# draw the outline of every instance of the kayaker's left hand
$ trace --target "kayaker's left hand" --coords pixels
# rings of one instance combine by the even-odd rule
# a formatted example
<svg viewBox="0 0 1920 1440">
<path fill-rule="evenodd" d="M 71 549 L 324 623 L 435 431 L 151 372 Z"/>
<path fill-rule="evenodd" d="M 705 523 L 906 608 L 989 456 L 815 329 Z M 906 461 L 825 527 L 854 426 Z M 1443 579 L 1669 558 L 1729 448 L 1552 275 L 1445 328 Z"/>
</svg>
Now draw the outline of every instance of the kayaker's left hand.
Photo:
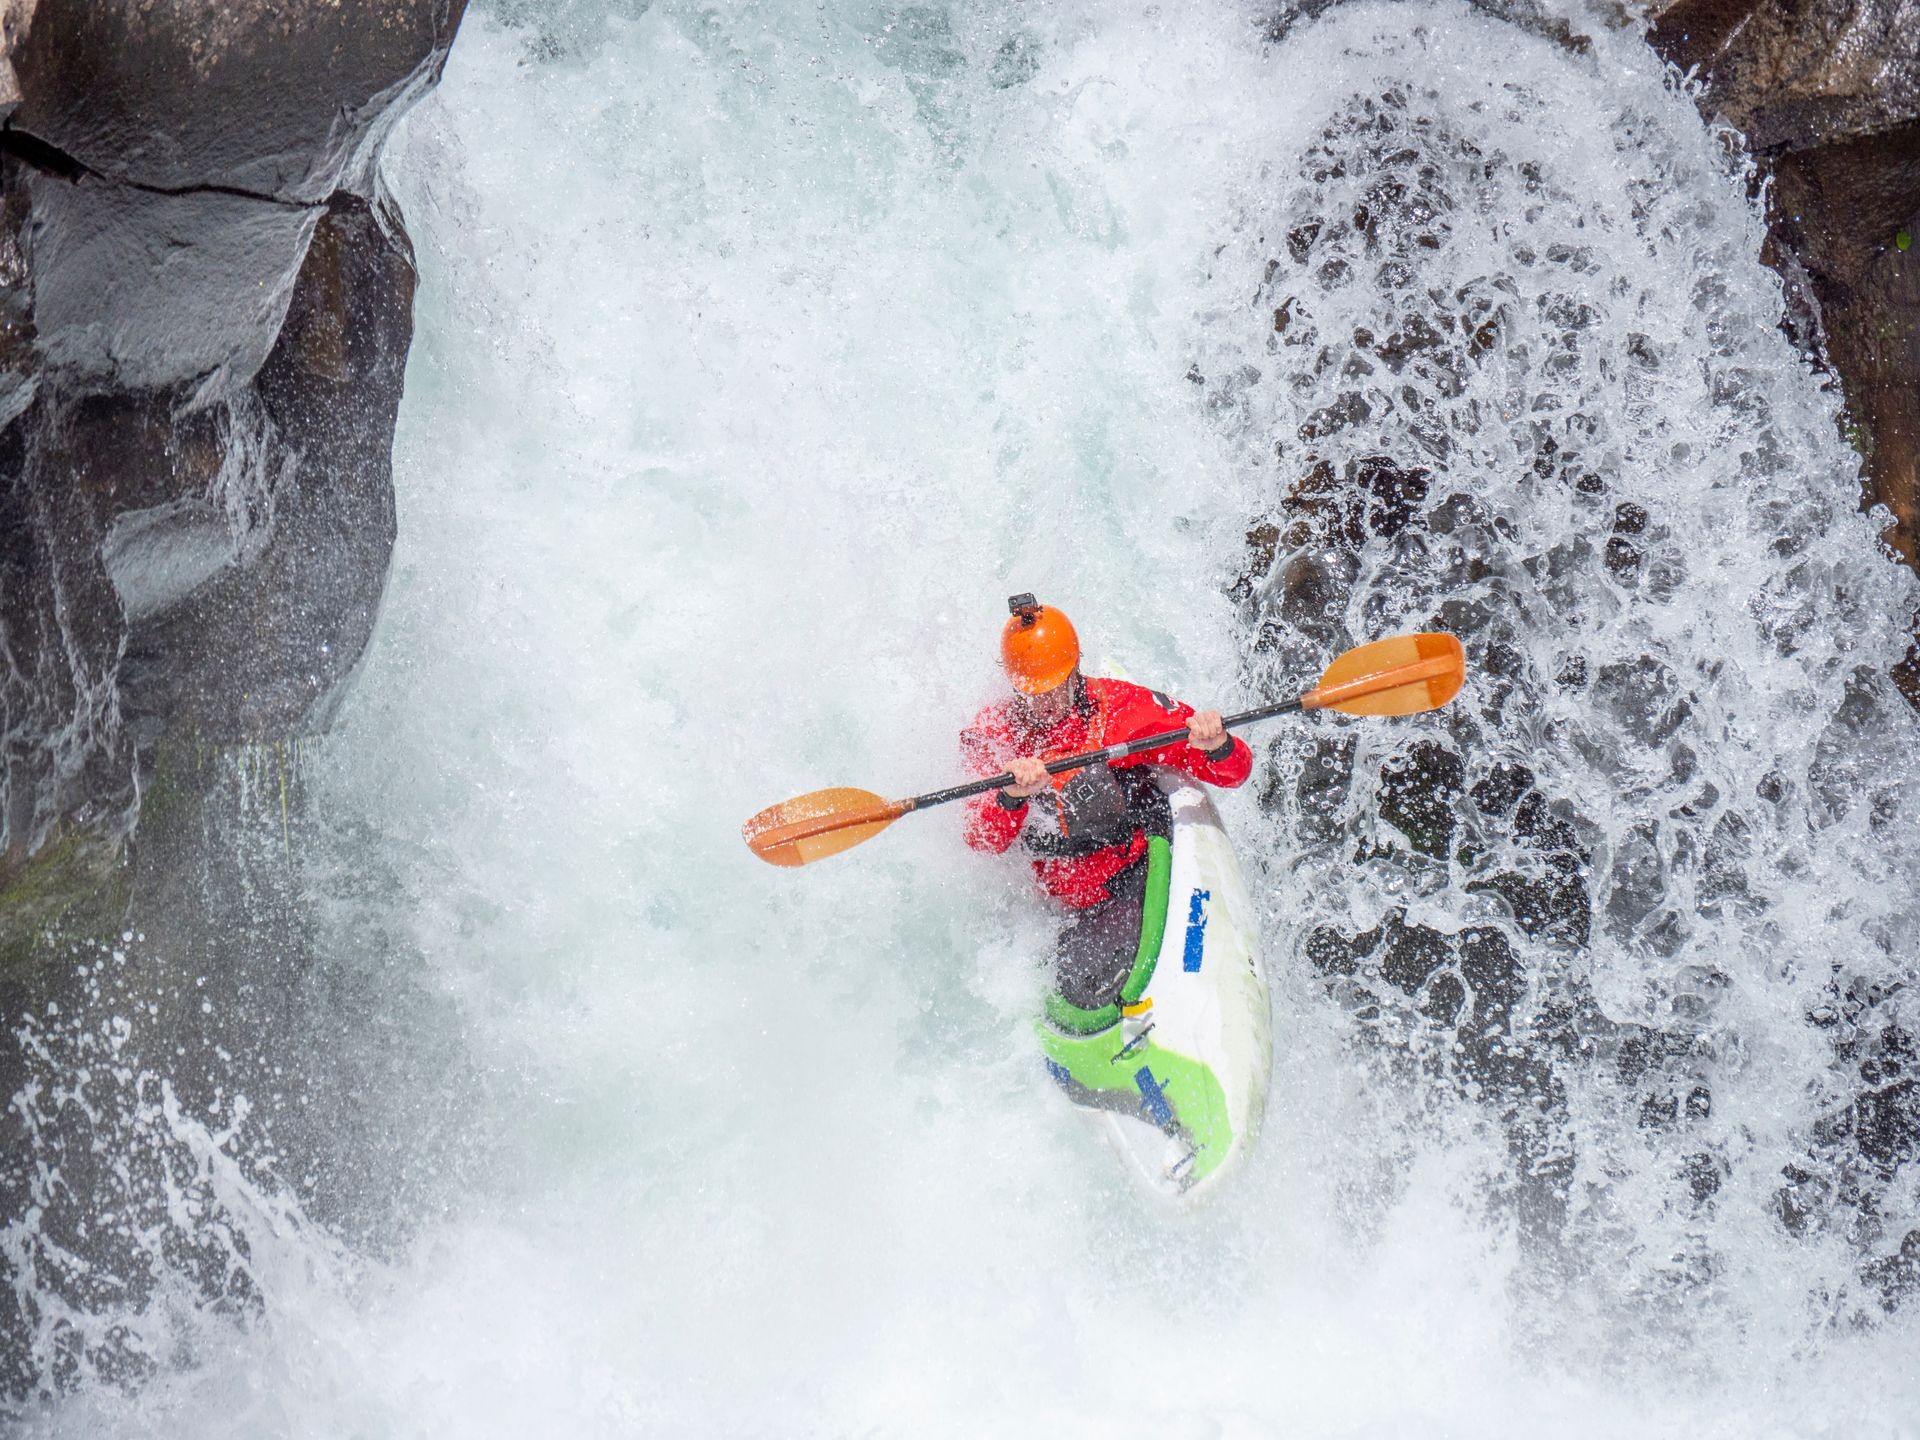
<svg viewBox="0 0 1920 1440">
<path fill-rule="evenodd" d="M 1226 732 L 1220 712 L 1213 710 L 1197 711 L 1188 722 L 1188 744 L 1196 750 L 1205 753 L 1219 749 L 1226 740 Z"/>
</svg>

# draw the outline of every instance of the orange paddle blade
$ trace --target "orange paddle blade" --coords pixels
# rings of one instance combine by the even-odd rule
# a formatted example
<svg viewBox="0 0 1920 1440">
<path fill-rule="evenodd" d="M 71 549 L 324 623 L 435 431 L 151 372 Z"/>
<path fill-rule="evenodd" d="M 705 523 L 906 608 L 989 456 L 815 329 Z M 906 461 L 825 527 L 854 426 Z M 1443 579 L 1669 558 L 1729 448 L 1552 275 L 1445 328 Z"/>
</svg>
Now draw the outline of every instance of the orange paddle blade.
<svg viewBox="0 0 1920 1440">
<path fill-rule="evenodd" d="M 835 787 L 812 792 L 769 807 L 747 820 L 741 830 L 752 852 L 775 866 L 798 867 L 847 850 L 871 838 L 906 812 L 906 806 L 868 791 L 849 787 Z"/>
<path fill-rule="evenodd" d="M 1330 708 L 1357 716 L 1395 716 L 1419 713 L 1445 705 L 1460 691 L 1464 681 L 1464 655 L 1459 639 L 1447 633 L 1422 633 L 1392 637 L 1349 650 L 1328 667 L 1315 689 L 1301 698 L 1304 709 Z"/>
</svg>

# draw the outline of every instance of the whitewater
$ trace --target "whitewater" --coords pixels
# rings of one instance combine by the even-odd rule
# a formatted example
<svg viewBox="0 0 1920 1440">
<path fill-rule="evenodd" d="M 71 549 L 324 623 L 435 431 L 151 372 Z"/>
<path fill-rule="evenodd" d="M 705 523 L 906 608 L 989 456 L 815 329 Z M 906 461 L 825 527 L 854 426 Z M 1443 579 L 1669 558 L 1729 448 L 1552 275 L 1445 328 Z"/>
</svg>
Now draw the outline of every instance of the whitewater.
<svg viewBox="0 0 1920 1440">
<path fill-rule="evenodd" d="M 1858 1088 L 1815 1015 L 1850 1005 L 1883 1068 L 1917 1024 L 1920 726 L 1889 684 L 1920 589 L 1878 543 L 1833 391 L 1777 330 L 1783 302 L 1741 159 L 1628 27 L 1565 5 L 1578 46 L 1455 3 L 1350 4 L 1288 26 L 1235 4 L 509 4 L 469 14 L 440 88 L 408 117 L 384 160 L 421 268 L 395 463 L 400 539 L 374 646 L 334 727 L 298 758 L 319 831 L 306 883 L 356 1002 L 315 1043 L 369 1059 L 311 1123 L 378 1134 L 324 1207 L 261 1147 L 247 1105 L 187 1114 L 159 1071 L 132 1079 L 131 1125 L 186 1162 L 150 1220 L 157 1258 L 189 1240 L 245 1278 L 245 1304 L 185 1281 L 83 1319 L 153 1358 L 135 1382 L 78 1365 L 20 1426 L 50 1436 L 1920 1436 L 1920 1319 L 1861 1278 L 1920 1221 L 1920 1161 L 1812 1160 Z M 1044 1078 L 1030 1033 L 1051 925 L 1017 867 L 964 849 L 957 809 L 910 817 L 855 853 L 794 873 L 755 862 L 737 827 L 762 805 L 825 784 L 910 794 L 959 779 L 955 732 L 994 693 L 1003 598 L 1026 589 L 1072 613 L 1089 648 L 1189 701 L 1231 708 L 1306 687 L 1337 647 L 1403 628 L 1459 629 L 1475 668 L 1457 712 L 1404 722 L 1281 721 L 1255 734 L 1255 782 L 1220 801 L 1261 907 L 1277 1054 L 1265 1133 L 1245 1173 L 1195 1215 L 1155 1207 Z M 1489 985 L 1471 947 L 1497 945 L 1521 975 L 1496 1052 L 1565 1009 L 1538 1118 L 1516 1117 L 1448 1021 Z M 1421 470 L 1422 524 L 1298 503 L 1302 476 L 1386 455 Z M 1381 787 L 1424 742 L 1463 765 L 1431 854 L 1381 819 Z M 1629 1028 L 1688 1041 L 1667 1055 L 1680 1120 L 1655 1123 L 1614 1057 Z M 1538 923 L 1503 874 L 1589 895 L 1585 929 Z M 1439 935 L 1415 983 L 1355 936 Z M 1787 1166 L 1809 1175 L 1824 1220 L 1787 1224 L 1778 1197 Z M 1540 802 L 1486 799 L 1520 765 Z M 1405 176 L 1384 220 L 1372 184 Z"/>
</svg>

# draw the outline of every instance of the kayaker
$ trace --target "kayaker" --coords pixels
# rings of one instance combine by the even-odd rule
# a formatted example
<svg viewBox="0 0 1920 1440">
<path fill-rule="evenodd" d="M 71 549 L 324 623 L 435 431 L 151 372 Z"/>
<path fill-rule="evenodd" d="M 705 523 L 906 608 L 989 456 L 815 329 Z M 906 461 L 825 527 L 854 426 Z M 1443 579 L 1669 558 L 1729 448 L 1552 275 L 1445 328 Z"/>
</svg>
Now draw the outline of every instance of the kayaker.
<svg viewBox="0 0 1920 1440">
<path fill-rule="evenodd" d="M 970 800 L 966 840 L 975 849 L 1001 854 L 1021 841 L 1042 887 L 1072 911 L 1055 950 L 1055 981 L 1064 1000 L 1089 1011 L 1111 1003 L 1124 984 L 1137 947 L 1149 834 L 1167 835 L 1171 814 L 1151 768 L 1168 765 L 1208 784 L 1230 789 L 1244 783 L 1253 768 L 1250 747 L 1225 732 L 1218 710 L 1201 710 L 1129 681 L 1081 675 L 1078 635 L 1065 614 L 1024 594 L 1011 597 L 1001 641 L 1002 662 L 1015 694 L 982 710 L 961 736 L 963 756 L 978 776 L 1010 771 L 1013 783 Z M 1055 776 L 1046 774 L 1046 761 L 1180 727 L 1185 724 L 1189 738 L 1157 750 Z"/>
</svg>

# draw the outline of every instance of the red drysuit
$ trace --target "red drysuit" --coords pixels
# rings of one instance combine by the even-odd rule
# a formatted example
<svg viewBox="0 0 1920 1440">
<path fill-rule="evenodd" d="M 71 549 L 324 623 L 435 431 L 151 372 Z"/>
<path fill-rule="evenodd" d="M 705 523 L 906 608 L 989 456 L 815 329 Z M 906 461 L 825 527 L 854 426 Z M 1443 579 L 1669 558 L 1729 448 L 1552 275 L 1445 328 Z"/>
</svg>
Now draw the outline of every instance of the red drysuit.
<svg viewBox="0 0 1920 1440">
<path fill-rule="evenodd" d="M 1157 803 L 1146 766 L 1170 765 L 1208 784 L 1233 789 L 1251 774 L 1252 754 L 1245 742 L 1231 737 L 1217 759 L 1194 750 L 1184 739 L 1134 757 L 1053 777 L 1053 789 L 1009 810 L 995 790 L 970 800 L 966 840 L 974 849 L 1005 852 L 1024 831 L 1035 874 L 1045 889 L 1074 909 L 1090 908 L 1110 898 L 1106 883 L 1145 853 L 1146 837 L 1139 820 L 1148 803 Z M 1081 701 L 1053 725 L 1031 731 L 1011 700 L 984 708 L 960 738 L 965 762 L 981 777 L 999 772 L 1017 755 L 1053 759 L 1178 728 L 1194 714 L 1193 707 L 1129 682 L 1103 678 L 1084 679 Z"/>
</svg>

